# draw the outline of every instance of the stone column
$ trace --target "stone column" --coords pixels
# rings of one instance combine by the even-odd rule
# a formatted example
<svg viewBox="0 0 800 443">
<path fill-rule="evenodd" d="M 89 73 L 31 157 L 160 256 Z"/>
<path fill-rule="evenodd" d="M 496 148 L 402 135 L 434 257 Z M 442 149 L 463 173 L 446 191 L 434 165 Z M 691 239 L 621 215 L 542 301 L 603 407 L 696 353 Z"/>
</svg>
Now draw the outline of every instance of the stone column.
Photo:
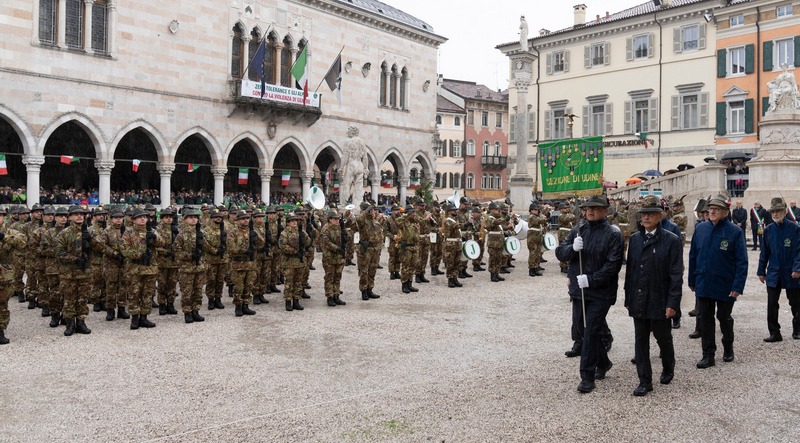
<svg viewBox="0 0 800 443">
<path fill-rule="evenodd" d="M 530 111 L 528 104 L 528 96 L 529 88 L 532 83 L 532 67 L 535 60 L 534 55 L 526 51 L 511 56 L 513 79 L 517 92 L 516 98 L 517 102 L 516 113 L 510 117 L 515 119 L 515 137 L 517 149 L 515 171 L 508 180 L 511 200 L 516 207 L 527 207 L 532 198 L 532 193 L 537 184 L 529 174 L 528 169 L 528 115 Z"/>
<path fill-rule="evenodd" d="M 385 78 L 385 83 L 386 87 L 384 93 L 385 106 L 390 108 L 391 104 L 390 100 L 391 86 L 391 70 L 386 70 L 388 71 L 384 74 Z"/>
<path fill-rule="evenodd" d="M 402 178 L 397 181 L 399 181 L 399 202 L 398 202 L 401 207 L 404 207 L 406 203 L 406 192 L 408 187 L 410 183 L 410 178 Z"/>
<path fill-rule="evenodd" d="M 29 207 L 36 203 L 39 203 L 40 196 L 39 192 L 40 188 L 40 177 L 41 167 L 45 162 L 45 156 L 39 156 L 27 155 L 23 157 L 22 161 L 26 166 L 27 181 L 26 184 L 27 204 Z"/>
<path fill-rule="evenodd" d="M 392 77 L 396 85 L 395 94 L 394 93 L 395 102 L 395 106 L 396 108 L 400 108 L 400 92 L 401 90 L 400 85 L 401 79 L 402 81 L 399 71 L 397 74 L 393 74 Z"/>
<path fill-rule="evenodd" d="M 83 0 L 84 4 L 84 24 L 83 43 L 84 51 L 88 54 L 93 54 L 92 43 L 92 25 L 93 5 L 96 0 Z"/>
<path fill-rule="evenodd" d="M 111 172 L 114 167 L 115 163 L 113 160 L 94 160 L 94 167 L 98 170 L 99 180 L 99 200 L 100 204 L 110 204 L 110 180 Z"/>
<path fill-rule="evenodd" d="M 261 198 L 263 202 L 268 205 L 270 204 L 270 191 L 271 179 L 274 174 L 274 170 L 270 169 L 259 169 L 258 173 L 261 179 Z"/>
<path fill-rule="evenodd" d="M 214 204 L 218 205 L 222 204 L 224 197 L 224 179 L 228 169 L 227 167 L 212 167 L 211 171 L 214 178 Z"/>
<path fill-rule="evenodd" d="M 58 9 L 57 16 L 58 23 L 57 28 L 56 46 L 63 49 L 67 49 L 65 34 L 66 36 L 66 0 L 58 0 L 57 9 Z"/>
<path fill-rule="evenodd" d="M 282 50 L 285 47 L 281 43 L 277 43 L 274 48 L 275 52 L 275 59 L 274 57 L 275 64 L 275 85 L 280 86 L 282 85 L 281 72 L 282 62 L 281 58 Z"/>
<path fill-rule="evenodd" d="M 249 62 L 250 64 L 249 44 L 252 39 L 252 37 L 245 29 L 245 33 L 242 38 L 243 42 L 242 57 L 243 64 L 242 69 L 242 73 L 247 72 L 248 74 L 246 76 L 242 75 L 242 80 L 247 80 L 249 77 Z"/>
<path fill-rule="evenodd" d="M 173 163 L 157 163 L 157 169 L 160 175 L 160 188 L 159 192 L 161 197 L 161 209 L 168 207 L 171 203 L 171 175 L 177 166 Z"/>
<path fill-rule="evenodd" d="M 303 201 L 308 201 L 310 194 L 311 180 L 314 175 L 313 171 L 301 171 L 302 189 Z"/>
<path fill-rule="evenodd" d="M 381 178 L 380 172 L 376 172 L 371 174 L 369 178 L 371 185 L 371 197 L 373 201 L 378 202 L 378 198 L 380 182 Z"/>
<path fill-rule="evenodd" d="M 117 29 L 117 0 L 109 0 L 107 6 L 107 54 L 112 57 L 115 56 Z"/>
</svg>

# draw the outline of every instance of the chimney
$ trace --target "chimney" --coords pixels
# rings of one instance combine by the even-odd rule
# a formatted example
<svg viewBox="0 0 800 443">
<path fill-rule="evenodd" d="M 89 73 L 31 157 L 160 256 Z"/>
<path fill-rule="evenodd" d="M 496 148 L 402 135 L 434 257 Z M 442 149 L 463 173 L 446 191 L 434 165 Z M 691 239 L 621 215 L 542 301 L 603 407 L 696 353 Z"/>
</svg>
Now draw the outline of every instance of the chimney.
<svg viewBox="0 0 800 443">
<path fill-rule="evenodd" d="M 574 26 L 577 27 L 585 25 L 586 21 L 586 12 L 587 6 L 584 4 L 574 5 Z"/>
<path fill-rule="evenodd" d="M 550 34 L 550 31 L 548 29 L 544 28 L 543 28 L 539 30 L 539 34 L 540 36 L 544 36 Z"/>
<path fill-rule="evenodd" d="M 606 11 L 606 13 L 605 18 L 608 19 L 610 18 L 610 15 L 608 11 Z"/>
</svg>

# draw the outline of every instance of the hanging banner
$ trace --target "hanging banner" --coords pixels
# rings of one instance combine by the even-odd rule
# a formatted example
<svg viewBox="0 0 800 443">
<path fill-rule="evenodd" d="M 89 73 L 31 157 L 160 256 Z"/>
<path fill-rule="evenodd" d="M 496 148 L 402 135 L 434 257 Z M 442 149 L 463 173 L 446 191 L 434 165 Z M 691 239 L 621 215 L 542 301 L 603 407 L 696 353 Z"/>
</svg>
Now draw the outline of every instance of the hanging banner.
<svg viewBox="0 0 800 443">
<path fill-rule="evenodd" d="M 265 85 L 265 90 L 263 98 L 261 92 L 261 86 L 259 82 L 244 80 L 241 81 L 240 96 L 247 97 L 283 103 L 302 105 L 312 107 L 320 107 L 320 93 L 309 93 L 304 99 L 304 91 L 293 88 L 268 84 Z"/>
<path fill-rule="evenodd" d="M 561 140 L 553 142 L 540 143 L 539 148 L 539 154 L 542 182 L 542 190 L 545 198 L 565 198 L 579 196 L 600 195 L 603 190 L 603 136 L 575 139 Z"/>
</svg>

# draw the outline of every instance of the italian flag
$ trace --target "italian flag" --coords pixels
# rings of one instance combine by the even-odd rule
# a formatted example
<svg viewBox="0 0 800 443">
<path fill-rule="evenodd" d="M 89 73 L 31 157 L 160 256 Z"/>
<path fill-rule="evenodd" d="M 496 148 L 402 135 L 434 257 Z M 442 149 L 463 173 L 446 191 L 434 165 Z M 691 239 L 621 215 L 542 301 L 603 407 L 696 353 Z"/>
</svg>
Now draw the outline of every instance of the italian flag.
<svg viewBox="0 0 800 443">
<path fill-rule="evenodd" d="M 239 168 L 238 179 L 238 184 L 241 185 L 246 185 L 248 182 L 248 168 Z"/>
<path fill-rule="evenodd" d="M 60 158 L 60 162 L 64 164 L 67 164 L 76 163 L 80 161 L 80 159 L 76 157 L 72 156 L 63 156 L 63 154 Z"/>
<path fill-rule="evenodd" d="M 420 178 L 418 177 L 412 177 L 410 180 L 409 188 L 413 188 L 412 189 L 419 187 L 420 183 Z"/>
<path fill-rule="evenodd" d="M 339 190 L 340 186 L 338 180 L 333 182 L 333 189 L 335 192 Z"/>
<path fill-rule="evenodd" d="M 138 172 L 139 166 L 141 162 L 141 160 L 137 159 L 133 159 L 132 164 L 132 168 L 133 172 Z"/>
<path fill-rule="evenodd" d="M 330 183 L 331 181 L 331 175 L 330 171 L 326 171 L 324 175 L 323 181 L 326 183 Z"/>
<path fill-rule="evenodd" d="M 199 165 L 195 165 L 191 163 L 189 163 L 187 168 L 187 172 L 192 172 L 196 171 L 199 167 Z"/>
<path fill-rule="evenodd" d="M 307 49 L 308 45 L 306 45 L 301 52 L 291 69 L 291 73 L 303 90 L 303 104 L 305 107 L 308 94 L 308 76 L 307 53 Z"/>
<path fill-rule="evenodd" d="M 8 172 L 6 160 L 6 156 L 4 155 L 0 155 L 0 175 L 8 175 Z"/>
<path fill-rule="evenodd" d="M 392 180 L 389 178 L 385 178 L 381 180 L 381 186 L 385 188 L 391 188 L 392 184 Z"/>
<path fill-rule="evenodd" d="M 288 186 L 290 179 L 291 174 L 290 171 L 282 171 L 281 182 L 281 186 L 286 187 L 284 186 Z"/>
</svg>

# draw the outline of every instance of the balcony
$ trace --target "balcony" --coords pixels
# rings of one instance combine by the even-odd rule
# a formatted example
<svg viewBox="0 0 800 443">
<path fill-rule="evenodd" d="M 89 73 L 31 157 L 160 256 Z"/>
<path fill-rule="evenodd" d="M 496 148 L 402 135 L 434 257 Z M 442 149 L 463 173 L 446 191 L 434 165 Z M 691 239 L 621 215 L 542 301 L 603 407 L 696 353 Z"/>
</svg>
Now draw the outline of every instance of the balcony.
<svg viewBox="0 0 800 443">
<path fill-rule="evenodd" d="M 243 114 L 248 118 L 256 117 L 271 123 L 287 122 L 293 124 L 303 123 L 311 127 L 321 116 L 321 94 L 309 92 L 305 105 L 303 104 L 302 91 L 297 89 L 267 84 L 263 99 L 260 93 L 260 83 L 238 79 L 229 82 L 230 92 L 233 107 L 229 115 L 237 113 Z"/>
<path fill-rule="evenodd" d="M 506 168 L 508 156 L 481 156 L 481 163 L 482 167 L 486 168 L 497 169 L 502 169 Z"/>
</svg>

